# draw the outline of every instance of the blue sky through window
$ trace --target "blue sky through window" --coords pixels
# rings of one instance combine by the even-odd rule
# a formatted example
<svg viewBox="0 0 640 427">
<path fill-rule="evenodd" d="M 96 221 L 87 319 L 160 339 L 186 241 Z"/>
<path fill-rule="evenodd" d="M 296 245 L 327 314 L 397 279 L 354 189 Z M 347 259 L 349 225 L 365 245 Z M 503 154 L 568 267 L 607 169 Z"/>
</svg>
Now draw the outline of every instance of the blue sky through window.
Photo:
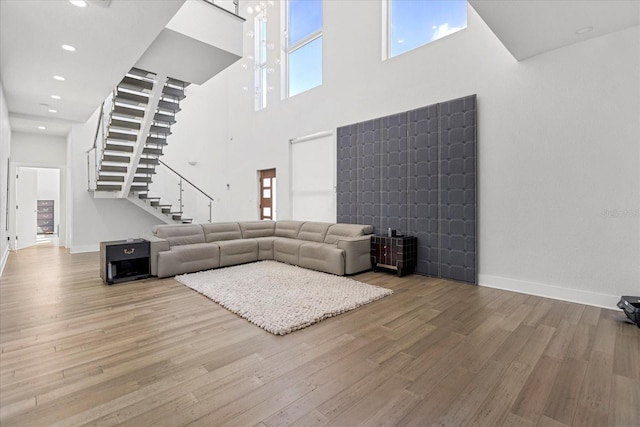
<svg viewBox="0 0 640 427">
<path fill-rule="evenodd" d="M 390 11 L 390 56 L 394 56 L 405 52 L 463 29 L 467 27 L 467 0 L 390 0 L 391 4 Z"/>
<path fill-rule="evenodd" d="M 293 96 L 300 93 L 322 84 L 322 38 L 320 37 L 289 54 L 289 96 Z"/>
<path fill-rule="evenodd" d="M 289 0 L 289 7 L 288 45 L 292 46 L 318 30 L 322 29 L 322 0 Z"/>
</svg>

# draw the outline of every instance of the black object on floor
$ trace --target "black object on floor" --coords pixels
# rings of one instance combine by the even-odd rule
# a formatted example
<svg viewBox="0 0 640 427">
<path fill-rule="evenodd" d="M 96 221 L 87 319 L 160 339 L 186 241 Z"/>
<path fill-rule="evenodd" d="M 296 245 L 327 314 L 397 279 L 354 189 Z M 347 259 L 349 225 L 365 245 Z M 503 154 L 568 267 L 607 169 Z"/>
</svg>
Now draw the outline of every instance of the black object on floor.
<svg viewBox="0 0 640 427">
<path fill-rule="evenodd" d="M 634 296 L 622 296 L 620 301 L 618 302 L 617 306 L 622 309 L 628 318 L 635 324 L 640 328 L 640 297 Z"/>
</svg>

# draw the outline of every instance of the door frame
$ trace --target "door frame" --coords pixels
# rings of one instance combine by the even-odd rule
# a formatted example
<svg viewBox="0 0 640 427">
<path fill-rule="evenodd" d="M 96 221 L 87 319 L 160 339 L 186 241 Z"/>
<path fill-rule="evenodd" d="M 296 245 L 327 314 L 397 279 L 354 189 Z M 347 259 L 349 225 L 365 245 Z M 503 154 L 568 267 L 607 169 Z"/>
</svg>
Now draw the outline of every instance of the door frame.
<svg viewBox="0 0 640 427">
<path fill-rule="evenodd" d="M 258 196 L 259 204 L 258 208 L 259 212 L 258 216 L 259 220 L 264 220 L 263 209 L 263 192 L 265 188 L 263 186 L 263 174 L 269 172 L 273 172 L 272 176 L 269 176 L 265 178 L 277 179 L 277 169 L 275 168 L 268 169 L 258 170 L 258 178 L 259 184 L 258 188 L 259 194 Z M 273 206 L 273 202 L 271 202 L 271 214 L 270 218 L 265 218 L 272 220 L 275 216 L 277 219 L 276 211 Z M 276 193 L 273 189 L 273 185 L 271 185 L 271 200 L 276 199 Z"/>
<path fill-rule="evenodd" d="M 9 238 L 9 250 L 15 251 L 17 247 L 15 239 L 16 233 L 16 219 L 17 215 L 16 204 L 17 200 L 16 189 L 16 176 L 18 168 L 23 167 L 42 169 L 58 169 L 60 172 L 60 178 L 59 182 L 60 190 L 59 242 L 59 246 L 67 247 L 69 228 L 68 226 L 70 215 L 67 202 L 67 176 L 66 165 L 47 164 L 32 162 L 25 162 L 11 161 L 10 170 L 10 180 L 7 184 L 9 189 L 9 194 L 8 207 L 10 205 L 8 222 L 9 226 L 8 234 Z"/>
</svg>

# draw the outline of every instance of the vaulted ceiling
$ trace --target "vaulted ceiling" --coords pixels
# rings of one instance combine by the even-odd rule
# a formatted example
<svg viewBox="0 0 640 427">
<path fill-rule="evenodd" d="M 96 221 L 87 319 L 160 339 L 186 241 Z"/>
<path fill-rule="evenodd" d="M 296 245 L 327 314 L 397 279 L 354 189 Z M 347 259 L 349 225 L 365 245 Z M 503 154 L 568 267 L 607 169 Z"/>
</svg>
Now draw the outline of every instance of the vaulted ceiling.
<svg viewBox="0 0 640 427">
<path fill-rule="evenodd" d="M 129 69 L 141 57 L 186 0 L 88 0 L 88 7 L 77 8 L 66 0 L 0 0 L 0 77 L 8 106 L 12 131 L 38 132 L 65 136 L 73 123 L 85 122 Z M 590 0 L 468 0 L 473 7 L 517 60 L 524 60 L 541 53 L 640 24 L 640 1 Z M 68 52 L 60 48 L 64 43 L 76 47 L 76 52 Z M 55 75 L 64 77 L 65 81 L 53 80 Z M 46 127 L 45 131 L 39 130 L 38 126 Z M 52 95 L 61 97 L 53 100 Z"/>
</svg>

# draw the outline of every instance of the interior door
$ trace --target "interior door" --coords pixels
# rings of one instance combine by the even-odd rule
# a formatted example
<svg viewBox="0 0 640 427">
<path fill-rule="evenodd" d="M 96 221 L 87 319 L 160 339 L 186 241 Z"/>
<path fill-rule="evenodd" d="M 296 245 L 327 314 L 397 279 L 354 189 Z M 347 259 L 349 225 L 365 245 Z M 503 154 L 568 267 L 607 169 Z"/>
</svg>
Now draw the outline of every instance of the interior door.
<svg viewBox="0 0 640 427">
<path fill-rule="evenodd" d="M 16 212 L 16 248 L 20 249 L 35 245 L 37 241 L 37 169 L 21 167 L 17 169 L 16 190 L 16 199 L 17 203 Z"/>
<path fill-rule="evenodd" d="M 275 212 L 276 208 L 275 194 L 276 186 L 276 169 L 265 170 L 259 171 L 260 183 L 259 187 L 260 195 L 260 220 L 275 220 L 276 218 Z"/>
</svg>

